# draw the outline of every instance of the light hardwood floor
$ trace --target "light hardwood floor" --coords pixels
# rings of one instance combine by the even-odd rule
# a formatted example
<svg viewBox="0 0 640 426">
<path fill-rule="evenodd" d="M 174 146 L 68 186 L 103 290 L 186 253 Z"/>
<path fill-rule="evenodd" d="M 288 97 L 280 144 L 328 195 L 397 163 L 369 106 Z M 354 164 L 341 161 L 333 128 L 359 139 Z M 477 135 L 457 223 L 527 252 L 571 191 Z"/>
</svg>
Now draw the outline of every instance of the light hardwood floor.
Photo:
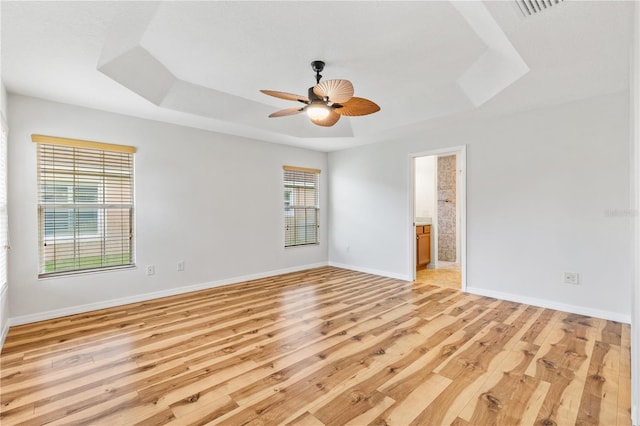
<svg viewBox="0 0 640 426">
<path fill-rule="evenodd" d="M 1 424 L 192 425 L 208 424 L 375 425 L 630 425 L 630 356 L 629 325 L 461 293 L 456 290 L 418 281 L 412 283 L 328 267 L 11 328 L 1 355 Z"/>
<path fill-rule="evenodd" d="M 447 269 L 449 268 L 433 269 L 421 268 L 416 271 L 416 281 L 439 286 L 451 288 L 459 290 L 461 289 L 461 273 L 459 269 Z"/>
</svg>

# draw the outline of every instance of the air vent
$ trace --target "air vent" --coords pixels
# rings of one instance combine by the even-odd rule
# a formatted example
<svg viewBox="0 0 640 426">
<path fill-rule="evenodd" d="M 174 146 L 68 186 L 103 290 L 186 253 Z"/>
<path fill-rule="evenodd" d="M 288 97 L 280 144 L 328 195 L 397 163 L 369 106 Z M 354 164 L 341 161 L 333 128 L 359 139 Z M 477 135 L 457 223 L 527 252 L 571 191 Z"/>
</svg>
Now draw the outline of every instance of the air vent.
<svg viewBox="0 0 640 426">
<path fill-rule="evenodd" d="M 519 8 L 524 16 L 530 16 L 543 11 L 552 7 L 553 6 L 563 2 L 563 0 L 515 0 Z"/>
</svg>

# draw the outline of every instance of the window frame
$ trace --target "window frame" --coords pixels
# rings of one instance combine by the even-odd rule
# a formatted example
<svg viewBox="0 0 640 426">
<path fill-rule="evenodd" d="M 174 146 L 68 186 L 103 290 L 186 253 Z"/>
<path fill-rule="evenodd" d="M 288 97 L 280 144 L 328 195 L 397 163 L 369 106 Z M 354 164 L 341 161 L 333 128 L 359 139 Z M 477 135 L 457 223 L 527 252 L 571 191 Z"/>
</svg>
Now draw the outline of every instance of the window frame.
<svg viewBox="0 0 640 426">
<path fill-rule="evenodd" d="M 294 166 L 284 165 L 283 170 L 283 184 L 284 224 L 283 228 L 284 248 L 307 246 L 320 244 L 320 176 L 321 170 Z M 306 189 L 313 189 L 311 197 L 307 193 Z M 301 200 L 297 200 L 296 192 Z M 298 212 L 304 213 L 299 216 Z M 297 224 L 302 221 L 302 225 Z M 310 198 L 312 202 L 308 203 Z"/>
<path fill-rule="evenodd" d="M 135 267 L 135 202 L 134 179 L 135 147 L 32 134 L 32 141 L 37 144 L 37 177 L 38 193 L 37 208 L 39 252 L 38 278 L 45 278 L 98 272 Z M 47 231 L 47 223 L 56 231 L 56 222 L 46 222 L 48 212 L 62 212 L 60 219 L 62 234 L 52 235 Z M 86 212 L 95 212 L 95 220 L 84 221 L 79 217 Z M 85 229 L 87 224 L 93 225 L 89 230 Z"/>
</svg>

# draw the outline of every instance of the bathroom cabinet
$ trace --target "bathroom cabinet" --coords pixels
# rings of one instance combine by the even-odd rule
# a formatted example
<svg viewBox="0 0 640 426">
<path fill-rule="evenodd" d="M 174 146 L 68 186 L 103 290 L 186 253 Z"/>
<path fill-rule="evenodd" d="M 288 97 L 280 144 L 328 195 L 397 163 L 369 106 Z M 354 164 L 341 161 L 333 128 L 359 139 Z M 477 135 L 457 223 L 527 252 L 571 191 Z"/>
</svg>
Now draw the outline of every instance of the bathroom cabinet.
<svg viewBox="0 0 640 426">
<path fill-rule="evenodd" d="M 430 263 L 431 259 L 431 225 L 423 225 L 421 226 L 416 226 L 416 250 L 417 260 L 416 264 L 418 268 L 426 267 L 426 265 Z"/>
</svg>

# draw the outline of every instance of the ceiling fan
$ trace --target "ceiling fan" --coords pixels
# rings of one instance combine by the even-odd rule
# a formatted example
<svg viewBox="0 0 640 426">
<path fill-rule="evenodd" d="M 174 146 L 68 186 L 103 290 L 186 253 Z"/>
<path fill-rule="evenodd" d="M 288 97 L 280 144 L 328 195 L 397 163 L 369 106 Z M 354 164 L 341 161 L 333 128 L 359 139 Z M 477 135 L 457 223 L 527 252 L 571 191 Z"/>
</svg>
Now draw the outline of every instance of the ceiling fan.
<svg viewBox="0 0 640 426">
<path fill-rule="evenodd" d="M 308 89 L 308 97 L 284 92 L 269 90 L 260 90 L 264 94 L 282 99 L 302 102 L 305 106 L 289 108 L 272 113 L 268 117 L 281 117 L 306 112 L 312 123 L 321 126 L 330 127 L 337 123 L 341 116 L 358 116 L 371 114 L 381 110 L 377 104 L 367 99 L 353 96 L 354 90 L 350 81 L 341 79 L 320 81 L 325 64 L 323 61 L 316 60 L 311 63 L 312 70 L 316 73 L 316 85 Z"/>
</svg>

